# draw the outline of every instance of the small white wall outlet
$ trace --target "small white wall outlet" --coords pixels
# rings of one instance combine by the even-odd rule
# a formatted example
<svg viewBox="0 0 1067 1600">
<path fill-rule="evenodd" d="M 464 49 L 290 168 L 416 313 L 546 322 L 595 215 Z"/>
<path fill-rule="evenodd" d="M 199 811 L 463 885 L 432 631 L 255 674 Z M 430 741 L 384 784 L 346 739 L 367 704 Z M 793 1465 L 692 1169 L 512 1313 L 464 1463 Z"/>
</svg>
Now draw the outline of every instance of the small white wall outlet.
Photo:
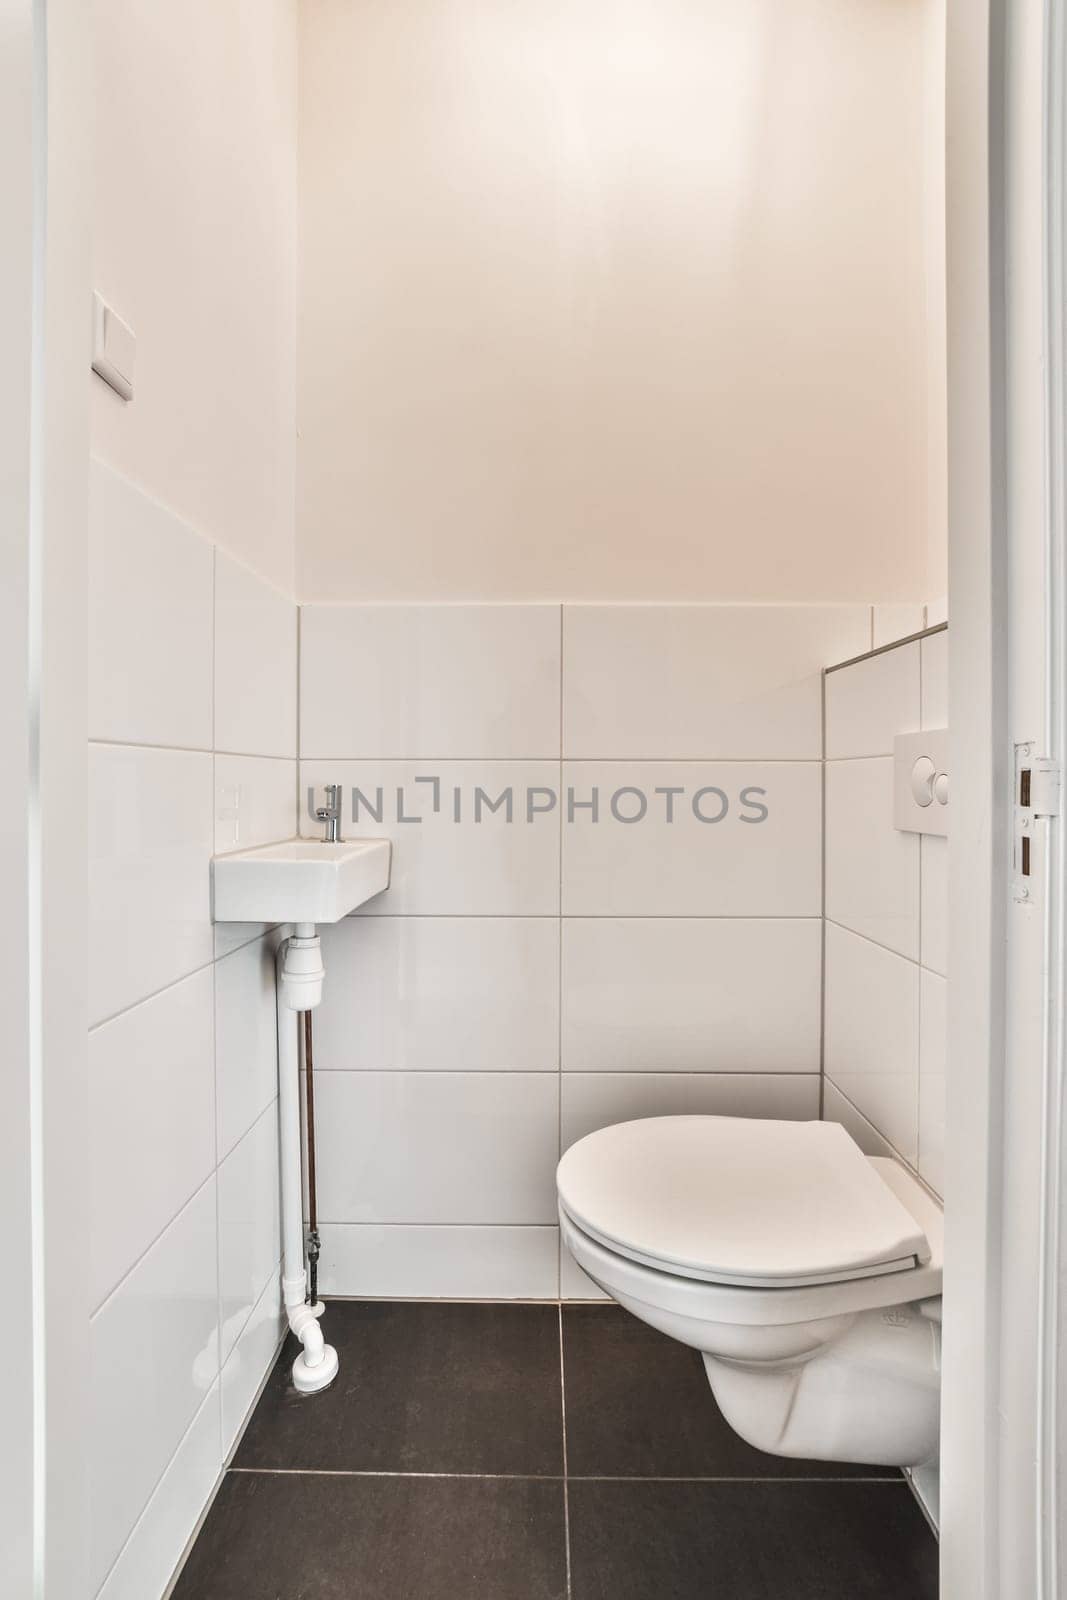
<svg viewBox="0 0 1067 1600">
<path fill-rule="evenodd" d="M 132 401 L 136 339 L 133 331 L 103 299 L 94 291 L 93 304 L 93 322 L 92 369 L 127 402 Z"/>
<path fill-rule="evenodd" d="M 894 825 L 897 830 L 946 836 L 948 832 L 949 779 L 947 770 L 948 750 L 948 730 L 941 729 L 898 735 L 894 740 Z"/>
</svg>

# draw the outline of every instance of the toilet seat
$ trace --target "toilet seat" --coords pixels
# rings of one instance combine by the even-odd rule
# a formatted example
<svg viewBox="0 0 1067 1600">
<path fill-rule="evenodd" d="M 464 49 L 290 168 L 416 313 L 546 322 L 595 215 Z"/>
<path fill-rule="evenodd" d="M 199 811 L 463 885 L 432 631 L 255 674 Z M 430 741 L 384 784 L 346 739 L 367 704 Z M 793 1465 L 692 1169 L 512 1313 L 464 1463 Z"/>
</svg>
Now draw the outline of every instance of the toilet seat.
<svg viewBox="0 0 1067 1600">
<path fill-rule="evenodd" d="M 892 1162 L 871 1162 L 839 1123 L 793 1122 L 706 1116 L 648 1118 L 603 1128 L 574 1144 L 562 1158 L 557 1176 L 561 1210 L 589 1241 L 657 1272 L 714 1285 L 780 1291 L 909 1273 L 932 1264 L 931 1241 L 922 1223 L 936 1227 L 936 1208 L 924 1206 L 920 1187 Z"/>
<path fill-rule="evenodd" d="M 943 1219 L 938 1205 L 913 1174 L 891 1158 L 865 1157 L 838 1123 L 772 1123 L 743 1119 L 693 1117 L 644 1120 L 600 1130 L 570 1148 L 559 1166 L 560 1237 L 577 1264 L 617 1303 L 646 1324 L 700 1352 L 711 1389 L 726 1421 L 755 1448 L 790 1457 L 914 1467 L 931 1459 L 938 1446 Z"/>
</svg>

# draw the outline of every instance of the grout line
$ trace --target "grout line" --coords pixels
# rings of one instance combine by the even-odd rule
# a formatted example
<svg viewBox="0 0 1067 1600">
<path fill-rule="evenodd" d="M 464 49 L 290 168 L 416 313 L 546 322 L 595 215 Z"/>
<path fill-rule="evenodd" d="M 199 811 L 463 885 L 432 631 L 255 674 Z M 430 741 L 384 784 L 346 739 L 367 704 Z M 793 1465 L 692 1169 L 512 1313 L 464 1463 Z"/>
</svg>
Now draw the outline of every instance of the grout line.
<svg viewBox="0 0 1067 1600">
<path fill-rule="evenodd" d="M 885 953 L 907 964 L 920 968 L 921 964 L 917 958 L 903 954 L 899 951 L 832 918 L 826 917 L 824 922 L 839 929 Z"/>
<path fill-rule="evenodd" d="M 569 1481 L 603 1483 L 746 1483 L 767 1485 L 825 1483 L 841 1484 L 860 1483 L 880 1483 L 908 1487 L 904 1476 L 820 1475 L 794 1476 L 752 1475 L 651 1476 L 647 1475 L 577 1474 L 570 1477 L 559 1474 L 410 1471 L 369 1469 L 273 1468 L 230 1466 L 227 1471 L 244 1475 L 445 1480 L 541 1482 L 565 1484 Z"/>
<path fill-rule="evenodd" d="M 433 762 L 446 766 L 526 764 L 557 765 L 562 767 L 606 765 L 689 766 L 799 766 L 816 764 L 820 758 L 817 754 L 778 756 L 752 754 L 741 756 L 723 756 L 708 754 L 669 756 L 643 756 L 634 754 L 562 756 L 556 753 L 537 755 L 496 755 L 464 756 L 440 754 L 407 755 L 303 755 L 298 758 L 305 765 L 337 764 L 355 767 L 371 765 L 410 765 Z"/>
<path fill-rule="evenodd" d="M 572 1587 L 570 1526 L 567 1439 L 565 1384 L 565 1370 L 563 1336 L 563 1307 L 561 1302 L 558 1313 L 559 1321 L 559 1331 L 561 1414 L 563 1462 L 563 1494 L 566 1594 L 567 1600 L 571 1600 Z"/>
<path fill-rule="evenodd" d="M 210 1171 L 167 1220 L 149 1242 L 123 1272 L 121 1276 L 108 1290 L 101 1300 L 90 1310 L 90 1324 L 104 1308 L 125 1285 L 132 1275 L 161 1241 L 165 1235 L 199 1197 L 208 1185 L 217 1179 L 217 1169 L 213 1166 Z"/>
<path fill-rule="evenodd" d="M 867 761 L 890 761 L 894 759 L 892 751 L 874 751 L 856 755 L 829 757 L 825 759 L 824 765 L 837 766 Z"/>
<path fill-rule="evenodd" d="M 943 1198 L 920 1172 L 915 1164 L 901 1153 L 892 1142 L 855 1103 L 835 1079 L 829 1075 L 827 1081 L 855 1114 L 892 1153 L 893 1157 L 910 1173 L 937 1203 L 939 1207 L 943 1207 Z"/>
<path fill-rule="evenodd" d="M 187 972 L 181 974 L 159 988 L 141 996 L 119 1010 L 92 1023 L 87 1030 L 89 1035 L 117 1020 L 193 978 L 213 968 L 220 962 L 258 942 L 271 936 L 281 924 L 276 924 L 244 940 L 219 956 L 214 955 L 207 961 Z"/>
<path fill-rule="evenodd" d="M 801 1080 L 820 1075 L 818 1066 L 798 1070 L 769 1067 L 756 1070 L 699 1070 L 691 1068 L 569 1068 L 562 1075 L 564 1082 L 580 1077 L 605 1080 L 618 1077 L 663 1079 L 670 1078 L 716 1079 L 720 1078 L 759 1082 L 767 1078 Z M 512 1079 L 553 1077 L 556 1073 L 554 1068 L 464 1067 L 418 1068 L 400 1067 L 356 1067 L 334 1066 L 321 1069 L 325 1074 L 346 1074 L 356 1076 L 430 1076 L 442 1079 L 449 1077 L 482 1077 L 497 1076 Z M 485 1223 L 441 1223 L 436 1219 L 431 1225 L 461 1226 L 489 1226 Z M 502 1225 L 517 1226 L 532 1224 L 509 1223 Z"/>
<path fill-rule="evenodd" d="M 715 914 L 608 911 L 602 913 L 580 912 L 566 914 L 562 918 L 554 913 L 502 913 L 434 912 L 371 914 L 364 918 L 351 918 L 365 925 L 387 920 L 406 921 L 420 920 L 433 921 L 470 920 L 508 922 L 541 921 L 570 923 L 579 922 L 654 923 L 665 922 L 716 923 L 747 923 L 764 924 L 794 922 L 818 923 L 821 919 L 820 909 L 794 913 L 773 912 L 765 915 L 742 912 L 734 914 Z"/>
<path fill-rule="evenodd" d="M 231 758 L 297 763 L 298 757 L 262 752 L 221 750 L 214 747 L 176 745 L 143 740 L 126 740 L 114 738 L 90 738 L 87 742 L 90 748 L 108 749 L 108 748 L 216 756 Z"/>
</svg>

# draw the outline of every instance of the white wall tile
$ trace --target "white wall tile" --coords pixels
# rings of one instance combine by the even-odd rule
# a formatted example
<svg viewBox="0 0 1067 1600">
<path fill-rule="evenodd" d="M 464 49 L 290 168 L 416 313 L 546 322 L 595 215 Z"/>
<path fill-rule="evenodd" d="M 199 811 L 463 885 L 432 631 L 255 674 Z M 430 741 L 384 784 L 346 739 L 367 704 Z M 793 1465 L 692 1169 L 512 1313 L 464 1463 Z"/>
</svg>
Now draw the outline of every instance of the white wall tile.
<svg viewBox="0 0 1067 1600">
<path fill-rule="evenodd" d="M 922 727 L 927 729 L 948 727 L 948 678 L 949 636 L 947 630 L 921 640 L 921 670 L 922 676 L 921 715 Z"/>
<path fill-rule="evenodd" d="M 898 1153 L 878 1131 L 851 1103 L 841 1092 L 829 1077 L 824 1083 L 823 1120 L 840 1122 L 861 1150 L 868 1155 L 899 1159 Z"/>
<path fill-rule="evenodd" d="M 94 1595 L 148 1501 L 198 1409 L 218 1375 L 215 1181 L 208 1181 L 92 1319 L 90 1331 L 91 1422 L 88 1433 L 91 1544 L 89 1584 Z"/>
<path fill-rule="evenodd" d="M 211 749 L 212 742 L 212 546 L 185 523 L 130 482 L 93 457 L 90 464 L 89 553 L 88 727 L 90 739 Z"/>
<path fill-rule="evenodd" d="M 220 1328 L 220 1361 L 225 1362 L 271 1277 L 277 1272 L 281 1252 L 280 1223 L 278 1122 L 277 1105 L 273 1102 L 218 1167 L 218 1205 Z"/>
<path fill-rule="evenodd" d="M 216 960 L 222 959 L 238 949 L 242 948 L 262 938 L 282 925 L 259 923 L 221 922 L 214 924 L 214 952 Z"/>
<path fill-rule="evenodd" d="M 266 756 L 295 757 L 297 753 L 296 715 L 297 695 L 297 607 L 293 601 L 219 549 L 216 560 L 215 591 L 215 748 L 220 751 Z"/>
<path fill-rule="evenodd" d="M 820 1063 L 821 922 L 817 919 L 569 919 L 563 925 L 563 1066 L 568 1071 L 751 1072 L 819 1072 Z"/>
<path fill-rule="evenodd" d="M 921 837 L 921 959 L 923 966 L 943 976 L 948 973 L 948 838 L 926 835 Z"/>
<path fill-rule="evenodd" d="M 319 1177 L 319 1213 L 323 1222 L 492 1223 L 555 1223 L 556 1217 L 554 1174 L 557 1157 L 558 1075 L 554 1073 L 411 1073 L 329 1072 L 316 1077 Z"/>
<path fill-rule="evenodd" d="M 920 936 L 920 835 L 895 829 L 893 821 L 893 761 L 890 756 L 828 763 L 826 767 L 826 915 L 832 920 L 912 959 L 918 959 Z"/>
<path fill-rule="evenodd" d="M 280 1273 L 275 1273 L 268 1282 L 224 1365 L 221 1376 L 222 1398 L 222 1456 L 227 1457 L 235 1444 L 265 1376 L 273 1365 L 286 1325 L 282 1300 Z"/>
<path fill-rule="evenodd" d="M 303 756 L 335 758 L 541 758 L 559 755 L 560 609 L 554 605 L 311 605 L 301 608 L 301 752 Z"/>
<path fill-rule="evenodd" d="M 817 763 L 745 763 L 565 763 L 563 771 L 563 911 L 570 915 L 667 916 L 812 916 L 821 914 L 821 766 Z M 611 813 L 611 799 L 620 789 L 633 787 L 648 798 L 643 821 L 622 824 Z M 720 788 L 730 805 L 722 821 L 701 822 L 694 814 L 693 801 L 702 788 Z M 574 809 L 575 821 L 567 822 L 571 787 L 578 803 L 599 795 L 599 818 L 594 824 L 588 810 Z M 758 813 L 741 805 L 740 796 L 748 789 L 765 791 L 755 799 L 768 810 L 764 821 L 742 821 Z M 706 818 L 721 814 L 723 802 L 713 793 L 697 802 Z M 685 790 L 674 801 L 674 822 L 666 822 L 668 799 L 656 790 L 669 787 Z M 622 795 L 616 806 L 625 815 L 636 814 L 640 803 L 631 795 Z"/>
<path fill-rule="evenodd" d="M 213 982 L 209 967 L 96 1029 L 89 1038 L 89 1182 L 90 1305 L 97 1307 L 208 1177 L 215 1163 L 213 1028 Z"/>
<path fill-rule="evenodd" d="M 817 1074 L 725 1074 L 609 1073 L 564 1073 L 561 1092 L 561 1146 L 562 1150 L 594 1130 L 619 1122 L 655 1116 L 690 1114 L 808 1120 L 819 1118 L 819 1079 Z"/>
<path fill-rule="evenodd" d="M 921 973 L 920 1002 L 919 1093 L 918 1169 L 926 1182 L 940 1195 L 944 1190 L 944 1166 L 947 984 L 945 979 L 927 971 Z"/>
<path fill-rule="evenodd" d="M 216 855 L 249 848 L 292 837 L 297 833 L 297 762 L 289 759 L 216 755 L 214 767 L 215 801 L 214 826 L 214 846 Z"/>
<path fill-rule="evenodd" d="M 113 1015 L 212 960 L 214 946 L 210 916 L 210 858 L 212 851 L 212 759 L 211 755 L 94 744 L 89 753 L 90 1022 L 94 1023 Z"/>
<path fill-rule="evenodd" d="M 872 631 L 871 646 L 876 649 L 922 631 L 925 625 L 925 607 L 920 603 L 892 603 L 888 604 L 876 604 L 872 609 Z"/>
<path fill-rule="evenodd" d="M 559 995 L 559 922 L 553 918 L 441 918 L 352 917 L 322 931 L 324 963 L 328 974 L 321 1007 L 315 1013 L 316 1064 L 323 1069 L 432 1070 L 468 1071 L 513 1069 L 533 1071 L 554 1070 L 558 1063 Z"/>
<path fill-rule="evenodd" d="M 429 763 L 314 761 L 301 763 L 301 833 L 315 835 L 321 827 L 308 816 L 307 789 L 335 782 L 345 786 L 343 832 L 350 837 L 389 837 L 393 844 L 390 888 L 362 908 L 370 916 L 400 913 L 451 915 L 554 915 L 559 910 L 559 805 L 526 821 L 528 791 L 559 791 L 559 763 L 495 761 Z M 510 787 L 513 795 L 513 821 L 508 824 L 504 808 L 493 813 L 483 802 L 480 821 L 475 820 L 475 792 L 479 787 L 494 801 Z M 356 819 L 351 808 L 353 786 L 374 804 L 381 788 L 382 823 L 375 823 L 364 806 Z M 439 810 L 435 811 L 433 786 L 415 781 L 421 776 L 439 779 Z M 419 821 L 398 822 L 397 790 L 402 788 L 404 814 Z M 455 790 L 460 790 L 461 822 L 454 822 Z M 533 793 L 533 806 L 548 805 L 545 793 Z"/>
<path fill-rule="evenodd" d="M 578 759 L 818 759 L 822 754 L 821 668 L 869 648 L 869 609 L 864 606 L 760 606 L 756 605 L 576 606 L 564 606 L 564 755 Z"/>
<path fill-rule="evenodd" d="M 907 1161 L 914 1164 L 917 1156 L 919 966 L 829 922 L 826 929 L 825 1069 L 855 1106 L 877 1127 Z"/>
<path fill-rule="evenodd" d="M 561 1238 L 559 1267 L 560 1275 L 560 1298 L 566 1300 L 594 1300 L 607 1301 L 610 1297 L 595 1284 L 577 1264 Z"/>
<path fill-rule="evenodd" d="M 894 736 L 920 728 L 920 646 L 917 641 L 825 675 L 826 731 L 826 758 L 833 759 L 892 754 Z"/>
<path fill-rule="evenodd" d="M 221 1460 L 218 1387 L 216 1383 L 207 1394 L 99 1592 L 96 1600 L 154 1600 L 165 1592 L 173 1572 L 218 1480 Z"/>
<path fill-rule="evenodd" d="M 379 1297 L 425 1297 L 507 1299 L 554 1299 L 557 1295 L 557 1262 L 558 1228 L 550 1226 L 439 1226 L 326 1224 L 321 1230 L 320 1288 L 327 1294 Z"/>
<path fill-rule="evenodd" d="M 281 934 L 254 941 L 217 962 L 214 969 L 215 1009 L 215 1084 L 218 1159 L 222 1161 L 278 1094 L 275 953 Z"/>
</svg>

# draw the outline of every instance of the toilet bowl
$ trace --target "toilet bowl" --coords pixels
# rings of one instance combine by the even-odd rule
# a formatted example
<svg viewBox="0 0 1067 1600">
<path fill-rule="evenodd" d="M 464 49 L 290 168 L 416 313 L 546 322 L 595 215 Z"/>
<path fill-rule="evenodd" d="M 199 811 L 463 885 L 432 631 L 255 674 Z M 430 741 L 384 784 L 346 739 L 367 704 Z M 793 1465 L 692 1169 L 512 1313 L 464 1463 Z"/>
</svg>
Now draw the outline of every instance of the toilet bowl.
<svg viewBox="0 0 1067 1600">
<path fill-rule="evenodd" d="M 892 1159 L 866 1158 L 840 1124 L 694 1116 L 644 1119 L 602 1129 L 572 1145 L 560 1162 L 557 1179 L 562 1238 L 578 1263 L 603 1290 L 638 1318 L 701 1352 L 714 1396 L 731 1426 L 755 1447 L 784 1456 L 914 1467 L 935 1456 L 938 1444 L 942 1230 L 940 1208 L 912 1175 Z"/>
</svg>

